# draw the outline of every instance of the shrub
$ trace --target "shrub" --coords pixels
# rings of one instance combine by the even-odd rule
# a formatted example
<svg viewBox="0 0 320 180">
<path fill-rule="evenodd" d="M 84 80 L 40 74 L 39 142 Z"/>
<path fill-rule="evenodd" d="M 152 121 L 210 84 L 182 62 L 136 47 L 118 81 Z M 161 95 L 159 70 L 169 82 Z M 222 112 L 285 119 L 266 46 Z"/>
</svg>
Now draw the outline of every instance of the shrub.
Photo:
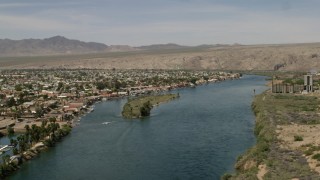
<svg viewBox="0 0 320 180">
<path fill-rule="evenodd" d="M 50 139 L 45 139 L 47 140 L 43 140 L 45 141 L 43 142 L 45 146 L 49 147 L 53 147 L 55 143 L 54 142 L 54 141 Z"/>
<path fill-rule="evenodd" d="M 308 156 L 312 155 L 314 151 L 319 151 L 320 150 L 320 146 L 312 146 L 312 145 L 307 149 L 309 150 L 304 151 L 304 153 L 307 157 Z"/>
<path fill-rule="evenodd" d="M 233 176 L 231 174 L 228 173 L 224 174 L 221 178 L 221 180 L 228 180 Z"/>
<path fill-rule="evenodd" d="M 313 154 L 313 149 L 309 149 L 305 151 L 304 150 L 304 154 L 307 156 L 309 156 Z"/>
<path fill-rule="evenodd" d="M 303 137 L 298 135 L 295 135 L 294 137 L 294 141 L 303 141 Z"/>
<path fill-rule="evenodd" d="M 320 154 L 318 153 L 314 155 L 313 154 L 312 158 L 318 160 L 316 161 L 320 161 Z"/>
</svg>

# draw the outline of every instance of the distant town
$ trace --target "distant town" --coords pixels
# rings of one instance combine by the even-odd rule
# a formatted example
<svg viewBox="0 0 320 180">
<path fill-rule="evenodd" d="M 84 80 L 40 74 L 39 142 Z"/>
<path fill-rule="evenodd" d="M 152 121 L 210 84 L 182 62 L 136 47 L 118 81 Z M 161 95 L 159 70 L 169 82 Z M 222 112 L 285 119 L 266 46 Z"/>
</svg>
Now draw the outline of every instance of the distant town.
<svg viewBox="0 0 320 180">
<path fill-rule="evenodd" d="M 240 78 L 241 74 L 235 73 L 204 71 L 190 71 L 140 70 L 114 70 L 5 70 L 1 71 L 0 82 L 1 87 L 0 96 L 0 129 L 3 134 L 7 134 L 8 127 L 12 127 L 15 132 L 25 132 L 25 125 L 29 125 L 36 124 L 40 126 L 43 120 L 55 119 L 59 124 L 73 124 L 78 117 L 88 112 L 93 111 L 91 105 L 98 101 L 127 96 L 138 96 L 161 92 L 178 88 L 191 87 L 205 83 L 222 81 L 228 79 Z"/>
</svg>

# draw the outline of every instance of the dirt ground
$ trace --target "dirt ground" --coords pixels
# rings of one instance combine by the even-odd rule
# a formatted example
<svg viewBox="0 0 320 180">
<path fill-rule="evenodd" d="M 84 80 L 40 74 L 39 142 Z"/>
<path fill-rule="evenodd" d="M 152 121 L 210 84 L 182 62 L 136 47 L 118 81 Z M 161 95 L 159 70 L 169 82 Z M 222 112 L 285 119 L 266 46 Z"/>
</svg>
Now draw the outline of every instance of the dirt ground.
<svg viewBox="0 0 320 180">
<path fill-rule="evenodd" d="M 38 125 L 36 126 L 41 126 L 41 121 L 28 120 L 26 121 L 19 122 L 10 118 L 0 119 L 0 132 L 6 135 L 7 131 L 6 127 L 10 125 L 13 126 L 14 131 L 18 133 L 24 133 L 25 131 L 25 125 L 29 125 L 30 127 L 34 124 Z M 63 124 L 67 124 L 67 122 L 58 122 L 60 125 L 61 127 Z"/>
<path fill-rule="evenodd" d="M 293 124 L 291 125 L 278 125 L 276 131 L 278 135 L 278 138 L 281 142 L 281 147 L 285 149 L 298 150 L 302 151 L 307 149 L 305 148 L 311 145 L 314 146 L 320 146 L 320 126 L 319 124 L 313 125 L 303 125 Z M 320 174 L 320 162 L 314 159 L 312 159 L 312 155 L 317 154 L 315 153 L 320 153 L 320 151 L 314 151 L 311 155 L 307 156 L 306 157 L 308 163 L 310 167 L 310 168 L 314 170 Z M 296 141 L 294 140 L 294 136 L 300 136 L 304 139 L 301 141 Z"/>
<path fill-rule="evenodd" d="M 16 121 L 10 118 L 3 118 L 3 116 L 0 120 L 0 129 L 4 129 L 9 125 L 13 125 L 15 122 Z"/>
<path fill-rule="evenodd" d="M 263 176 L 267 173 L 267 168 L 265 164 L 262 164 L 258 166 L 259 171 L 258 172 L 257 177 L 259 180 L 263 180 Z"/>
<path fill-rule="evenodd" d="M 41 126 L 41 121 L 24 121 L 22 122 L 17 122 L 14 127 L 15 132 L 25 132 L 25 125 L 29 125 L 30 127 L 34 124 L 38 125 L 36 126 Z M 63 124 L 67 124 L 67 122 L 57 122 L 61 127 Z"/>
</svg>

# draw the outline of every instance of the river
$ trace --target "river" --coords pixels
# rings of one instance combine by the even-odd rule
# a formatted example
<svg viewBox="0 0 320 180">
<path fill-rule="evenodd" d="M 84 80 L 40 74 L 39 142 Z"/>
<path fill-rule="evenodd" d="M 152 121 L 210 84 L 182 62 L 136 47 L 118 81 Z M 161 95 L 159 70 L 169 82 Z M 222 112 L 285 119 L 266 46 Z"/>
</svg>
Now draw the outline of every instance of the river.
<svg viewBox="0 0 320 180">
<path fill-rule="evenodd" d="M 173 91 L 180 93 L 180 98 L 154 108 L 151 113 L 151 117 L 140 120 L 129 120 L 121 118 L 121 110 L 127 99 L 114 100 L 95 104 L 95 111 L 82 118 L 79 125 L 75 127 L 70 135 L 65 138 L 53 148 L 30 161 L 22 165 L 21 169 L 12 175 L 8 179 L 23 180 L 44 179 L 48 180 L 55 179 L 67 179 L 90 180 L 99 179 L 122 180 L 155 180 L 178 179 L 218 179 L 226 172 L 233 173 L 237 157 L 247 149 L 255 144 L 255 137 L 253 132 L 254 124 L 254 115 L 251 109 L 254 92 L 260 93 L 266 90 L 265 77 L 248 75 L 240 79 L 199 86 L 195 88 L 186 88 Z"/>
</svg>

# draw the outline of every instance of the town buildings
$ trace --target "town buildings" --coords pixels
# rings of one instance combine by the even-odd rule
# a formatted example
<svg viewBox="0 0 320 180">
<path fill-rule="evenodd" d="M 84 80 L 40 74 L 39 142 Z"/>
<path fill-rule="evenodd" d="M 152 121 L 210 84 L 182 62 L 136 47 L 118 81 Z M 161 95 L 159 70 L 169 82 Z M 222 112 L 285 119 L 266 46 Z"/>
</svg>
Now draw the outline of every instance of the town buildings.
<svg viewBox="0 0 320 180">
<path fill-rule="evenodd" d="M 54 119 L 61 123 L 72 123 L 74 119 L 92 110 L 90 106 L 97 101 L 126 96 L 137 96 L 160 92 L 178 88 L 188 87 L 205 83 L 221 81 L 223 80 L 239 78 L 241 74 L 233 73 L 206 71 L 186 71 L 180 70 L 176 71 L 158 70 L 89 70 L 85 69 L 79 70 L 70 70 L 54 69 L 52 70 L 2 70 L 0 77 L 0 129 L 5 130 L 7 126 L 14 126 L 15 131 L 23 131 L 25 124 L 41 123 L 42 120 Z"/>
</svg>

